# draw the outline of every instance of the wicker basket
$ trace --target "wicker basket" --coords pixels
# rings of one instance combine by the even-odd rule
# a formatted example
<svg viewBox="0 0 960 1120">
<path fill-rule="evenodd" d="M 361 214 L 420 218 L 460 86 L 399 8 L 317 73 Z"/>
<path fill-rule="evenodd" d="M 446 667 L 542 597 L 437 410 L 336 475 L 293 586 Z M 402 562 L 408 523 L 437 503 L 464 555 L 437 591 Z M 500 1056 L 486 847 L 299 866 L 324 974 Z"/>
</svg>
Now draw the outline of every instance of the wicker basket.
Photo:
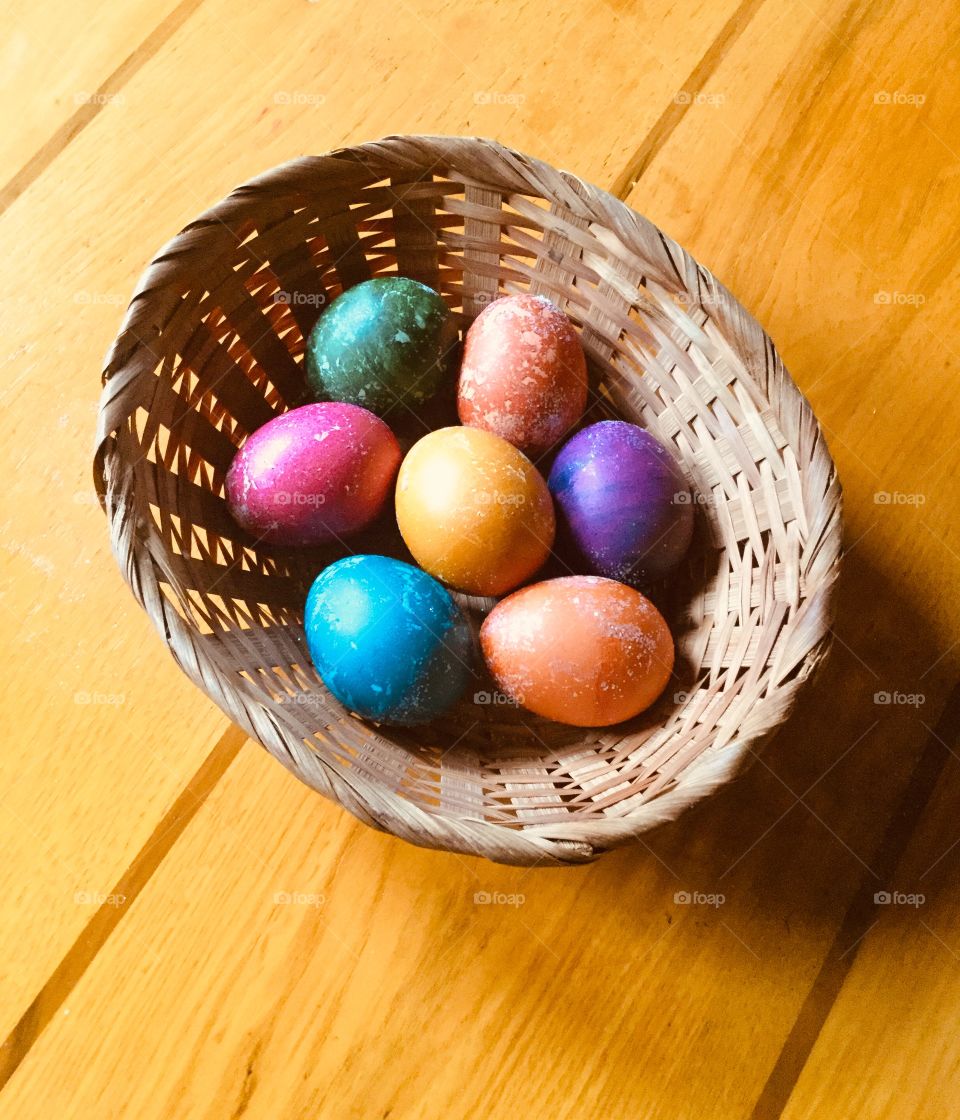
<svg viewBox="0 0 960 1120">
<path fill-rule="evenodd" d="M 367 823 L 413 842 L 516 864 L 584 862 L 671 818 L 727 781 L 787 716 L 798 691 L 826 651 L 841 538 L 840 486 L 823 434 L 762 328 L 708 272 L 654 226 L 605 192 L 510 149 L 479 139 L 403 136 L 287 163 L 241 186 L 170 241 L 147 267 L 106 363 L 94 471 L 120 569 L 184 671 L 223 711 L 301 779 Z M 303 342 L 325 301 L 367 277 L 405 274 L 434 286 L 466 323 L 498 293 L 530 290 L 551 297 L 581 329 L 593 385 L 586 422 L 616 415 L 640 423 L 675 452 L 695 495 L 697 531 L 689 562 L 660 599 L 677 641 L 677 678 L 657 705 L 630 723 L 593 731 L 558 725 L 501 704 L 485 680 L 444 717 L 420 729 L 391 729 L 360 720 L 331 697 L 309 663 L 302 628 L 302 603 L 312 577 L 341 550 L 287 550 L 257 545 L 232 522 L 224 501 L 224 474 L 239 443 L 272 415 L 304 401 Z M 425 415 L 388 417 L 409 443 L 427 428 L 456 421 L 447 398 Z M 351 541 L 354 550 L 405 555 L 391 518 Z M 460 598 L 478 622 L 491 603 Z"/>
</svg>

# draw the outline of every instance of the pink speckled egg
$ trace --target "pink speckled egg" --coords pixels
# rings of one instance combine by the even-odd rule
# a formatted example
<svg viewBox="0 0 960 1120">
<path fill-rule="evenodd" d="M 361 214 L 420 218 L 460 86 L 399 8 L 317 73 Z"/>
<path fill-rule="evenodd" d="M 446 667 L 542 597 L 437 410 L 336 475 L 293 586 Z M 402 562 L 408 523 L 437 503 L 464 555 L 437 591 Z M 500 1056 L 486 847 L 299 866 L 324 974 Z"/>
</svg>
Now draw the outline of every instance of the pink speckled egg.
<svg viewBox="0 0 960 1120">
<path fill-rule="evenodd" d="M 344 403 L 309 404 L 277 416 L 254 432 L 236 455 L 226 476 L 227 501 L 234 520 L 255 538 L 272 544 L 310 546 L 341 538 L 366 526 L 380 513 L 390 493 L 402 456 L 397 440 L 386 423 L 362 407 Z"/>
<path fill-rule="evenodd" d="M 567 316 L 546 297 L 523 294 L 504 297 L 485 307 L 466 333 L 458 391 L 458 412 L 462 424 L 484 429 L 502 437 L 530 457 L 543 456 L 581 417 L 585 408 L 588 386 L 586 361 L 579 337 Z"/>
<path fill-rule="evenodd" d="M 503 692 L 528 710 L 557 722 L 586 727 L 608 726 L 630 718 L 649 707 L 661 694 L 671 676 L 674 663 L 674 644 L 666 622 L 655 606 L 640 592 L 615 581 L 595 576 L 571 576 L 546 581 L 521 589 L 500 602 L 489 614 L 480 631 L 482 649 L 493 678 Z"/>
</svg>

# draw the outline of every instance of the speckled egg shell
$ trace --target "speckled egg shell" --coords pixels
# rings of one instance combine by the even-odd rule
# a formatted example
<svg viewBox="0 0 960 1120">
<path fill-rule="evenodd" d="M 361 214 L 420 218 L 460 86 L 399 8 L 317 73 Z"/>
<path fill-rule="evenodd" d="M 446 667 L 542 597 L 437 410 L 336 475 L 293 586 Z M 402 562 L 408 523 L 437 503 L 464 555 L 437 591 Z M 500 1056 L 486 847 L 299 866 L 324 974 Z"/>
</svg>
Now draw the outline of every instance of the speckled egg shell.
<svg viewBox="0 0 960 1120">
<path fill-rule="evenodd" d="M 308 384 L 316 399 L 350 402 L 382 414 L 393 407 L 414 406 L 433 397 L 449 367 L 458 336 L 456 324 L 441 297 L 426 285 L 405 277 L 383 277 L 366 281 L 344 291 L 322 312 L 307 341 L 305 363 Z"/>
<path fill-rule="evenodd" d="M 579 337 L 567 316 L 545 296 L 513 295 L 496 300 L 483 310 L 467 332 L 458 387 L 458 413 L 463 424 L 494 432 L 534 459 L 547 451 L 579 420 L 585 408 L 588 386 L 586 361 Z"/>
<path fill-rule="evenodd" d="M 306 601 L 304 625 L 311 659 L 330 692 L 352 711 L 375 721 L 405 725 L 423 723 L 439 715 L 457 700 L 474 674 L 474 643 L 470 628 L 448 591 L 426 573 L 401 561 L 378 555 L 349 556 L 327 567 L 314 581 Z"/>
<path fill-rule="evenodd" d="M 402 455 L 398 442 L 385 422 L 364 409 L 340 402 L 305 405 L 275 417 L 252 434 L 235 457 L 226 476 L 227 501 L 233 518 L 255 539 L 276 545 L 309 546 L 344 537 L 368 525 L 381 511 L 390 494 Z"/>
<path fill-rule="evenodd" d="M 598 576 L 572 576 L 538 583 L 514 593 L 496 606 L 484 622 L 480 636 L 483 653 L 498 687 L 516 702 L 534 713 L 559 722 L 584 727 L 608 726 L 630 718 L 649 707 L 665 689 L 674 665 L 674 646 L 667 624 L 655 606 L 637 590 Z"/>
<path fill-rule="evenodd" d="M 623 421 L 603 421 L 580 431 L 560 449 L 547 481 L 556 504 L 560 538 L 590 572 L 632 584 L 644 584 L 661 578 L 673 570 L 688 551 L 693 531 L 693 511 L 690 493 L 680 469 L 665 448 L 646 430 Z"/>
<path fill-rule="evenodd" d="M 555 524 L 552 502 L 543 477 L 515 447 L 492 433 L 467 427 L 450 427 L 430 433 L 415 444 L 402 463 L 397 481 L 396 510 L 398 525 L 407 546 L 421 567 L 444 582 L 469 594 L 499 596 L 532 576 L 546 559 L 553 544 Z"/>
</svg>

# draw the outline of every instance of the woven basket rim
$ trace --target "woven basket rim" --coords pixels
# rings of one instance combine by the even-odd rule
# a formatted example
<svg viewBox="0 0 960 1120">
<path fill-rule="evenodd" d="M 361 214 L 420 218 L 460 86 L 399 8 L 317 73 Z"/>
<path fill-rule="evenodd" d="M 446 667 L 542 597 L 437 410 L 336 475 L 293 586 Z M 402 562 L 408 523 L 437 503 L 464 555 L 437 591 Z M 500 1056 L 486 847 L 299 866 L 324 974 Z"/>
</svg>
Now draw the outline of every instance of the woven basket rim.
<svg viewBox="0 0 960 1120">
<path fill-rule="evenodd" d="M 122 574 L 185 673 L 236 723 L 305 781 L 368 823 L 422 845 L 478 854 L 506 863 L 581 863 L 675 816 L 728 781 L 788 716 L 797 696 L 779 706 L 773 727 L 739 737 L 716 752 L 709 747 L 683 773 L 683 781 L 641 805 L 642 813 L 591 820 L 591 839 L 583 839 L 575 826 L 522 823 L 515 827 L 493 821 L 432 813 L 361 774 L 352 774 L 329 759 L 291 759 L 290 746 L 268 712 L 233 685 L 176 612 L 165 608 L 160 582 L 170 578 L 161 558 L 142 547 L 146 498 L 113 470 L 114 436 L 138 407 L 137 379 L 154 376 L 157 360 L 147 340 L 159 332 L 178 301 L 176 279 L 189 277 L 194 258 L 217 242 L 226 254 L 237 248 L 236 232 L 250 203 L 285 210 L 300 197 L 311 196 L 318 180 L 344 189 L 378 182 L 397 171 L 438 175 L 507 193 L 535 195 L 560 202 L 572 215 L 609 232 L 623 254 L 650 264 L 642 246 L 655 238 L 663 248 L 662 276 L 650 278 L 690 290 L 689 276 L 712 297 L 711 309 L 725 336 L 751 331 L 757 340 L 754 353 L 738 353 L 757 388 L 762 367 L 777 370 L 776 397 L 763 393 L 770 408 L 808 438 L 831 498 L 820 544 L 831 558 L 831 569 L 818 590 L 810 646 L 803 659 L 804 678 L 821 662 L 830 644 L 834 589 L 842 546 L 842 498 L 837 471 L 812 407 L 787 373 L 771 340 L 729 290 L 673 240 L 619 199 L 572 174 L 489 139 L 434 135 L 396 135 L 289 161 L 247 180 L 187 225 L 155 254 L 138 282 L 116 338 L 105 359 L 93 465 L 96 490 L 110 523 L 111 543 Z M 469 178 L 478 155 L 485 166 L 482 179 Z"/>
</svg>

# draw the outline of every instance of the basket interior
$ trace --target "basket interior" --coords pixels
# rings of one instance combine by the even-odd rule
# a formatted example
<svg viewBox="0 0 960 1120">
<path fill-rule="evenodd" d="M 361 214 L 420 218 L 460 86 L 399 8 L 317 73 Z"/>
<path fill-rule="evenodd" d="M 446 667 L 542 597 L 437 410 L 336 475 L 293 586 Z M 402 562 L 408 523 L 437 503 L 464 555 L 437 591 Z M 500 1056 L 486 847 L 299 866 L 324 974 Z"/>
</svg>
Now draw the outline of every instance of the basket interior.
<svg viewBox="0 0 960 1120">
<path fill-rule="evenodd" d="M 678 260 L 674 276 L 652 269 L 610 229 L 576 214 L 566 200 L 495 188 L 455 173 L 427 168 L 387 177 L 353 163 L 337 184 L 245 206 L 242 196 L 223 225 L 218 251 L 171 272 L 162 313 L 147 333 L 151 292 L 144 288 L 136 342 L 143 367 L 136 405 L 113 435 L 110 458 L 114 486 L 133 496 L 141 547 L 157 575 L 160 593 L 189 628 L 211 696 L 231 691 L 278 733 L 295 771 L 302 746 L 355 783 L 384 789 L 430 812 L 517 827 L 623 816 L 670 788 L 702 756 L 783 718 L 795 685 L 813 666 L 803 634 L 815 513 L 803 450 L 781 430 L 782 414 L 713 312 L 718 289 L 705 282 L 692 289 Z M 692 487 L 697 529 L 689 558 L 669 587 L 652 593 L 671 624 L 677 647 L 677 675 L 655 707 L 629 723 L 593 731 L 562 726 L 509 706 L 483 678 L 450 713 L 422 728 L 400 730 L 373 725 L 346 711 L 326 690 L 307 657 L 302 626 L 303 600 L 312 579 L 344 549 L 287 550 L 255 543 L 231 520 L 224 499 L 224 475 L 243 438 L 279 412 L 305 402 L 303 343 L 323 306 L 345 288 L 368 278 L 400 273 L 434 286 L 465 325 L 497 294 L 531 291 L 548 296 L 570 316 L 580 333 L 592 376 L 586 423 L 617 416 L 644 425 L 675 455 Z M 452 387 L 419 416 L 400 405 L 385 417 L 407 446 L 431 428 L 457 422 Z M 390 513 L 350 542 L 353 552 L 381 552 L 409 560 Z M 459 598 L 477 624 L 493 603 Z M 554 559 L 545 575 L 567 574 L 566 566 Z"/>
</svg>

